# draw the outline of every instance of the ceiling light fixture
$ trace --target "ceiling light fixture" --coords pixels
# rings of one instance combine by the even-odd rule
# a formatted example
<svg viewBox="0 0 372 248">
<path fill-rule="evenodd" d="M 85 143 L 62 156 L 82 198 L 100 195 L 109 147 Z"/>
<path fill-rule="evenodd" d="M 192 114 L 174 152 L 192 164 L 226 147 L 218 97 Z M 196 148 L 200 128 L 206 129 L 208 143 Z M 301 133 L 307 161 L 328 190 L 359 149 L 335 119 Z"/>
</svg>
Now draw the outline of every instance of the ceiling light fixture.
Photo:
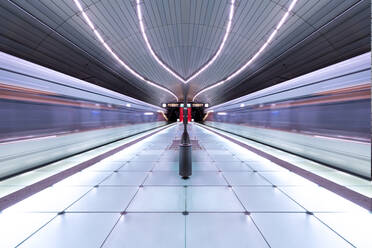
<svg viewBox="0 0 372 248">
<path fill-rule="evenodd" d="M 145 41 L 146 45 L 152 56 L 157 62 L 160 65 L 171 74 L 179 80 L 184 83 L 185 83 L 182 77 L 181 77 L 167 66 L 167 65 L 164 64 L 156 54 L 152 48 L 151 44 L 149 42 L 147 35 L 145 31 L 143 20 L 142 10 L 141 9 L 140 0 L 136 0 L 136 7 L 138 19 L 140 25 L 140 29 L 142 34 L 142 36 Z"/>
<path fill-rule="evenodd" d="M 148 80 L 139 74 L 123 61 L 117 55 L 112 49 L 104 40 L 101 35 L 96 28 L 82 7 L 81 2 L 80 4 L 79 0 L 74 0 L 74 2 L 78 9 L 81 13 L 85 21 L 92 30 L 95 36 L 115 60 L 119 62 L 123 67 L 133 75 L 139 79 L 143 81 L 152 86 L 153 86 L 170 94 L 178 100 L 178 98 L 173 92 L 166 88 Z"/>
<path fill-rule="evenodd" d="M 225 44 L 227 39 L 230 32 L 232 21 L 234 14 L 234 9 L 235 0 L 231 0 L 229 14 L 226 28 L 224 36 L 222 41 L 219 46 L 217 51 L 209 61 L 200 68 L 192 75 L 189 78 L 185 79 L 180 76 L 165 64 L 157 55 L 154 51 L 150 43 L 145 30 L 141 5 L 141 0 L 136 0 L 136 5 L 137 15 L 143 39 L 144 39 L 147 47 L 153 57 L 158 63 L 160 65 L 171 74 L 183 83 L 187 83 L 196 77 L 206 69 L 214 62 L 221 52 Z"/>
<path fill-rule="evenodd" d="M 196 97 L 205 92 L 216 87 L 225 83 L 238 75 L 252 63 L 265 49 L 277 34 L 279 29 L 280 29 L 289 16 L 290 13 L 298 0 L 292 0 L 292 1 L 287 10 L 279 22 L 276 26 L 274 30 L 266 41 L 254 55 L 240 68 L 225 79 L 218 82 L 210 86 L 205 88 L 197 93 L 193 98 L 193 101 L 195 101 Z"/>
</svg>

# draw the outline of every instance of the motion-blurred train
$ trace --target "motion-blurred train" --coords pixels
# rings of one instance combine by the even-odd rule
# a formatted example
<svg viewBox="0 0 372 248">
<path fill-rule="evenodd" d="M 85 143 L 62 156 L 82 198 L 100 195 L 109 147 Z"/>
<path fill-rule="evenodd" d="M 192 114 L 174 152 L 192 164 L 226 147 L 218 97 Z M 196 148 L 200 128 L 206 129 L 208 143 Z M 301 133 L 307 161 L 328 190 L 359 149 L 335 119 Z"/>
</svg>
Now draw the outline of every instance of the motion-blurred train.
<svg viewBox="0 0 372 248">
<path fill-rule="evenodd" d="M 94 147 L 158 127 L 166 124 L 166 117 L 162 108 L 140 101 L 49 69 L 0 52 L 0 179 L 4 177 L 90 149 Z"/>
<path fill-rule="evenodd" d="M 207 114 L 205 118 L 205 124 L 228 131 L 232 133 L 312 159 L 367 178 L 371 178 L 370 148 L 371 132 L 371 54 L 367 53 L 277 85 L 207 109 Z"/>
</svg>

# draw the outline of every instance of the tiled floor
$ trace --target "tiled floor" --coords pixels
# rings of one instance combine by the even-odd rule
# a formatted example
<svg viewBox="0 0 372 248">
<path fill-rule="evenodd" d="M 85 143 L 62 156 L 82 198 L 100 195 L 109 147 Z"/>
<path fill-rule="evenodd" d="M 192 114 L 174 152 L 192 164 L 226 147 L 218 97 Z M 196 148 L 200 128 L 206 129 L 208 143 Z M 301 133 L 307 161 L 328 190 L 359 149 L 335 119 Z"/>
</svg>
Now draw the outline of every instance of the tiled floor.
<svg viewBox="0 0 372 248">
<path fill-rule="evenodd" d="M 282 247 L 287 248 L 296 247 L 372 247 L 370 232 L 372 228 L 372 214 L 356 205 L 228 141 L 200 127 L 193 125 L 190 128 L 191 137 L 198 140 L 203 149 L 193 151 L 193 176 L 188 180 L 182 180 L 178 175 L 178 152 L 167 148 L 175 138 L 179 139 L 181 127 L 175 126 L 165 130 L 56 184 L 51 187 L 32 196 L 0 213 L 0 247 L 16 247 L 85 247 L 176 248 L 180 247 L 199 248 Z"/>
</svg>

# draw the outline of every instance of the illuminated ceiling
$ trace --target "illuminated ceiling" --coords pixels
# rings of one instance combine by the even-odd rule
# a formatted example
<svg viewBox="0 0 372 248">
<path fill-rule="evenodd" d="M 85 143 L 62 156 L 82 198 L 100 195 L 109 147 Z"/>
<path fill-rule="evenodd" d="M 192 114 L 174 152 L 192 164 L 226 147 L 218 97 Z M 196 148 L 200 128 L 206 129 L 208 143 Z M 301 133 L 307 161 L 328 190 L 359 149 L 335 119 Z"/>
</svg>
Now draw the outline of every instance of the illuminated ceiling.
<svg viewBox="0 0 372 248">
<path fill-rule="evenodd" d="M 50 61 L 35 51 L 24 57 L 70 74 L 152 103 L 175 101 L 175 97 L 167 91 L 183 99 L 182 85 L 187 82 L 190 88 L 188 97 L 190 100 L 201 91 L 222 81 L 226 83 L 198 95 L 197 100 L 216 104 L 287 79 L 354 55 L 360 54 L 370 48 L 369 1 L 335 0 L 326 1 L 310 0 L 234 0 L 124 0 L 48 0 L 34 1 L 13 0 L 0 3 L 3 20 L 16 20 L 16 17 L 37 27 L 44 34 L 35 36 L 35 50 L 49 49 L 46 53 L 60 46 L 57 42 L 68 41 L 81 51 L 70 51 L 82 54 L 80 59 L 74 55 L 74 61 L 66 61 L 69 56 L 61 54 L 60 62 Z M 85 60 L 92 67 L 93 62 L 115 76 L 84 69 Z M 17 55 L 14 44 L 7 40 L 0 48 L 4 51 Z M 13 38 L 19 31 L 15 26 L 13 33 L 2 31 L 2 35 Z M 81 67 L 63 67 L 60 63 L 78 63 Z M 293 9 L 289 12 L 285 22 L 280 24 L 292 3 Z M 29 39 L 23 43 L 32 43 L 33 39 Z M 201 68 L 203 70 L 190 80 Z M 78 74 L 87 71 L 83 77 Z"/>
</svg>

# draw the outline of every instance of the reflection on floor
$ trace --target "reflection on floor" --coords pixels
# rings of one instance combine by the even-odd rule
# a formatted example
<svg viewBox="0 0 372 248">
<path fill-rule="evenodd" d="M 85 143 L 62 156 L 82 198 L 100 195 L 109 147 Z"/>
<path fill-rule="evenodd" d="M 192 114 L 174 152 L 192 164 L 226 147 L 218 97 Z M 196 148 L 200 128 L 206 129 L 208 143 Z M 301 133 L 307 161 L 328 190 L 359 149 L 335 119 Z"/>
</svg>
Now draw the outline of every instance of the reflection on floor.
<svg viewBox="0 0 372 248">
<path fill-rule="evenodd" d="M 122 151 L 57 184 L 26 199 L 0 213 L 0 247 L 88 247 L 173 247 L 232 248 L 249 247 L 371 247 L 370 234 L 372 227 L 372 214 L 352 203 L 198 126 L 190 125 L 191 139 L 197 139 L 202 149 L 193 150 L 193 176 L 188 180 L 182 180 L 178 175 L 178 152 L 173 149 L 169 149 L 174 139 L 179 139 L 181 132 L 181 126 L 173 126 Z"/>
</svg>

